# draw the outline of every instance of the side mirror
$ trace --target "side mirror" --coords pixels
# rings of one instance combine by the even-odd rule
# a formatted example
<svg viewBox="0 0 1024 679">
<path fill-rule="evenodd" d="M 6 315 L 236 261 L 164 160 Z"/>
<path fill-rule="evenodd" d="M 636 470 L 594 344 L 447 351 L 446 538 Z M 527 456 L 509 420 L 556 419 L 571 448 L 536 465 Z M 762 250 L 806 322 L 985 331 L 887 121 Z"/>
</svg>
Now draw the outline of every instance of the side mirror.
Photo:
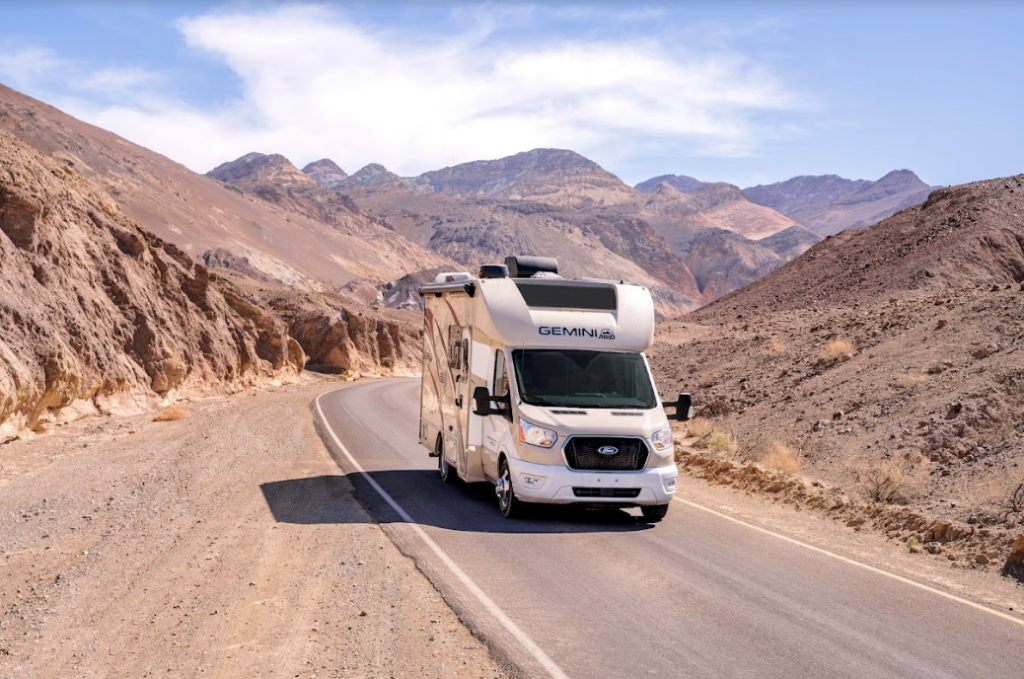
<svg viewBox="0 0 1024 679">
<path fill-rule="evenodd" d="M 490 394 L 488 388 L 484 386 L 477 386 L 473 392 L 473 399 L 475 403 L 474 414 L 484 416 L 493 414 L 502 415 L 511 421 L 511 414 L 510 401 L 509 397 L 497 397 Z"/>
<path fill-rule="evenodd" d="M 475 403 L 474 414 L 481 415 L 487 415 L 491 414 L 490 395 L 488 388 L 485 386 L 477 386 L 473 392 L 473 399 Z"/>
<path fill-rule="evenodd" d="M 677 402 L 667 402 L 662 405 L 676 408 L 676 413 L 675 418 L 680 421 L 686 421 L 690 419 L 693 413 L 692 402 L 692 396 L 688 393 L 679 393 Z"/>
</svg>

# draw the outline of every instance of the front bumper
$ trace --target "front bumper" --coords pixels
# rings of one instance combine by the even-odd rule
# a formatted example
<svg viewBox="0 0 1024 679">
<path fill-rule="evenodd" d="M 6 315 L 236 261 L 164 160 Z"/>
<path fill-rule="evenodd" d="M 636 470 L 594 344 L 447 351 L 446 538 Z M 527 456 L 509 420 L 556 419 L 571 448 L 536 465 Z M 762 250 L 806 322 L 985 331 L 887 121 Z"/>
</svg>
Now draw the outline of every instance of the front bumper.
<svg viewBox="0 0 1024 679">
<path fill-rule="evenodd" d="M 678 471 L 675 465 L 664 467 L 649 468 L 638 472 L 598 472 L 576 471 L 560 466 L 536 464 L 509 458 L 508 463 L 516 496 L 524 502 L 550 504 L 584 503 L 588 504 L 641 505 L 668 504 L 674 495 L 677 484 Z M 580 496 L 575 489 L 585 489 Z M 633 497 L 632 490 L 639 491 Z"/>
</svg>

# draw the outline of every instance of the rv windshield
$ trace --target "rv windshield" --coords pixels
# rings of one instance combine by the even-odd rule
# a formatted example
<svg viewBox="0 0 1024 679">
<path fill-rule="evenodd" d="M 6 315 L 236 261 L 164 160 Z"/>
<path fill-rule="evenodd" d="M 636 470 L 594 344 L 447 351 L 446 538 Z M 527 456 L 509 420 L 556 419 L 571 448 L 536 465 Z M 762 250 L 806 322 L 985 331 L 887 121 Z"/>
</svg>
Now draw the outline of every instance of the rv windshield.
<svg viewBox="0 0 1024 679">
<path fill-rule="evenodd" d="M 656 399 L 645 362 L 639 353 L 564 349 L 525 349 L 512 351 L 514 367 L 521 399 L 526 403 L 534 405 L 570 407 L 651 409 L 656 406 Z"/>
</svg>

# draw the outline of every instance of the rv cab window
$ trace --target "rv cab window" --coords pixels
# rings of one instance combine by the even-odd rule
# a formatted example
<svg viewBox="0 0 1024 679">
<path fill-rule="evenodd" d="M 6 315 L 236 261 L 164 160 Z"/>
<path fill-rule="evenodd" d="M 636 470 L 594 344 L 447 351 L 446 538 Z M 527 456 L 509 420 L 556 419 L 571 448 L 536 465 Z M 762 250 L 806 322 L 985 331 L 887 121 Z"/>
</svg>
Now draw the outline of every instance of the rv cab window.
<svg viewBox="0 0 1024 679">
<path fill-rule="evenodd" d="M 508 377 L 504 351 L 497 350 L 496 355 L 495 368 L 493 382 L 493 395 L 496 397 L 503 397 L 509 394 Z"/>
<path fill-rule="evenodd" d="M 656 407 L 657 401 L 648 370 L 641 354 L 633 352 L 561 349 L 522 349 L 513 351 L 512 356 L 520 397 L 524 403 L 543 406 L 635 409 L 649 409 Z"/>
</svg>

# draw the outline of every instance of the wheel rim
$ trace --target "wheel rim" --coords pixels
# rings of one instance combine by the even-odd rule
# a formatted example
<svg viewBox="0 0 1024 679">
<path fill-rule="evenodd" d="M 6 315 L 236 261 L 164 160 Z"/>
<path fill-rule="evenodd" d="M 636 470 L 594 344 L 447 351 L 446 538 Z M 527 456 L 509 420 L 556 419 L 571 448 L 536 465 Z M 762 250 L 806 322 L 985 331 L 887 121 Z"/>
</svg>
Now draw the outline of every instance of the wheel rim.
<svg viewBox="0 0 1024 679">
<path fill-rule="evenodd" d="M 496 493 L 499 500 L 499 504 L 502 509 L 506 509 L 510 505 L 512 493 L 510 474 L 507 467 L 503 465 L 499 479 L 496 485 Z"/>
</svg>

